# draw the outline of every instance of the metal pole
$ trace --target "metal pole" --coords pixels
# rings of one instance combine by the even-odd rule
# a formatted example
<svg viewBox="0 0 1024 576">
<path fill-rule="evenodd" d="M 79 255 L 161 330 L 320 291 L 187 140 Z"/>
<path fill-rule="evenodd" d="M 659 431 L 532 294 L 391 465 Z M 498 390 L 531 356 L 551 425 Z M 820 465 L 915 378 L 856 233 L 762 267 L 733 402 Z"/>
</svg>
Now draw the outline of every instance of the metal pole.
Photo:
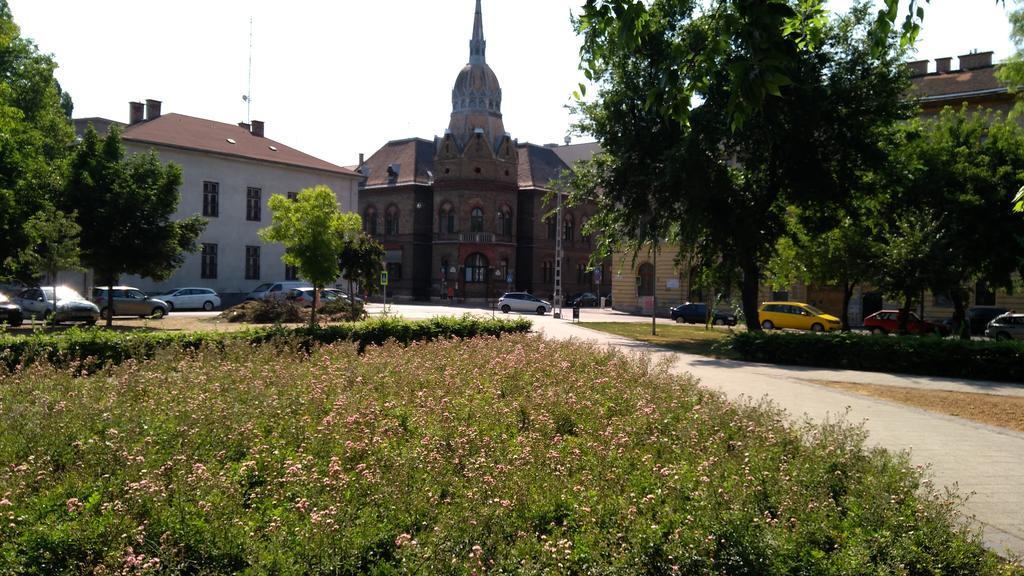
<svg viewBox="0 0 1024 576">
<path fill-rule="evenodd" d="M 654 242 L 653 267 L 652 290 L 652 317 L 651 334 L 656 336 L 656 326 L 657 298 L 656 294 L 657 290 L 657 263 L 658 241 L 656 238 Z"/>
<path fill-rule="evenodd" d="M 562 223 L 561 191 L 556 189 L 556 252 L 554 272 L 554 285 L 553 300 L 552 304 L 554 309 L 553 317 L 560 318 L 562 311 L 561 275 L 562 269 L 563 248 L 562 241 L 563 236 Z"/>
</svg>

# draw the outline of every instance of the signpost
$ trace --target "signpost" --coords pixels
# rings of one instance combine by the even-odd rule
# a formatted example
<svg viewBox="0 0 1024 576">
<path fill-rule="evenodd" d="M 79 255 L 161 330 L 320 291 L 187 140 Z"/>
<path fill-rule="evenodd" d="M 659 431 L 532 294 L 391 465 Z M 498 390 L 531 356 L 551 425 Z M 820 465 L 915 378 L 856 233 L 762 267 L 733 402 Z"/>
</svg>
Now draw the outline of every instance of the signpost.
<svg viewBox="0 0 1024 576">
<path fill-rule="evenodd" d="M 388 272 L 385 270 L 381 271 L 380 280 L 380 284 L 383 289 L 383 303 L 385 314 L 387 311 L 387 294 L 388 276 Z"/>
</svg>

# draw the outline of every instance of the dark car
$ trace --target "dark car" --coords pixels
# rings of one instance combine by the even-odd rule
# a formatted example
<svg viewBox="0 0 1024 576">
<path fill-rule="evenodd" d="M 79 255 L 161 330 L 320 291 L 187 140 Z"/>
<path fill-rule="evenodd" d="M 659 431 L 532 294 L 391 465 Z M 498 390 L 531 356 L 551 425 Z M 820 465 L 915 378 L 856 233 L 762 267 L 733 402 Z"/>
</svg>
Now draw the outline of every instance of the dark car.
<svg viewBox="0 0 1024 576">
<path fill-rule="evenodd" d="M 20 326 L 23 322 L 23 313 L 21 307 L 9 300 L 7 296 L 0 292 L 0 324 L 6 323 L 8 325 L 13 327 Z"/>
<path fill-rule="evenodd" d="M 599 297 L 593 293 L 587 292 L 580 293 L 574 294 L 566 298 L 565 305 L 567 307 L 593 307 L 599 305 Z"/>
<path fill-rule="evenodd" d="M 1008 312 L 1006 308 L 988 307 L 971 307 L 966 312 L 966 317 L 970 330 L 970 335 L 983 335 L 990 321 Z"/>
<path fill-rule="evenodd" d="M 671 319 L 678 322 L 691 323 L 697 323 L 701 324 L 706 323 L 708 316 L 708 308 L 706 303 L 684 303 L 669 309 L 670 313 Z M 737 322 L 736 315 L 714 309 L 712 319 L 712 323 L 716 325 L 725 325 L 734 326 Z"/>
</svg>

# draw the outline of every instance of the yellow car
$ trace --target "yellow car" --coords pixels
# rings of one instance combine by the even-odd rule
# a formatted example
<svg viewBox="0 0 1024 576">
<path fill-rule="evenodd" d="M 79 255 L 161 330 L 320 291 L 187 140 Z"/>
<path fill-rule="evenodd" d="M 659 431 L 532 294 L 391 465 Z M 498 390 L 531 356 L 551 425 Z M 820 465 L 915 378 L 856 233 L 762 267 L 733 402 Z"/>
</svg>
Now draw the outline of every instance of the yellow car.
<svg viewBox="0 0 1024 576">
<path fill-rule="evenodd" d="M 759 318 L 762 327 L 766 330 L 788 328 L 820 332 L 837 330 L 841 328 L 841 323 L 839 319 L 805 303 L 795 302 L 764 302 L 759 309 Z"/>
</svg>

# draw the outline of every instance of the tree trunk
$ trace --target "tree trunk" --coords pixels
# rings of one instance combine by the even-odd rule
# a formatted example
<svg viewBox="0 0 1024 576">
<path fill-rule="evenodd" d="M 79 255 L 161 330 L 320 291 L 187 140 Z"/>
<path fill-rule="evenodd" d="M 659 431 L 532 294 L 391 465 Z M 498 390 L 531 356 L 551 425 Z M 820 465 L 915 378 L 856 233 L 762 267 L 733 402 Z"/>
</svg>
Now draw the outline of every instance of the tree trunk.
<svg viewBox="0 0 1024 576">
<path fill-rule="evenodd" d="M 115 281 L 112 274 L 107 277 L 108 290 L 106 297 L 107 316 L 105 325 L 108 329 L 112 327 L 112 323 L 115 310 L 113 288 Z"/>
<path fill-rule="evenodd" d="M 848 310 L 853 291 L 855 284 L 848 282 L 844 282 L 843 301 L 840 320 L 841 319 L 842 332 L 850 332 L 849 315 Z"/>
<path fill-rule="evenodd" d="M 907 334 L 908 330 L 909 314 L 914 299 L 908 295 L 904 295 L 904 303 L 898 314 L 898 332 L 901 334 Z"/>
<path fill-rule="evenodd" d="M 51 268 L 47 272 L 49 279 L 49 283 L 53 290 L 53 305 L 54 317 L 56 317 L 57 307 L 56 282 L 57 271 Z M 45 299 L 45 292 L 44 297 Z"/>
<path fill-rule="evenodd" d="M 953 329 L 960 339 L 970 340 L 970 329 L 965 329 L 965 307 L 966 309 L 965 294 L 961 289 L 958 288 L 951 291 L 950 296 L 954 306 L 954 311 L 952 321 Z"/>
<path fill-rule="evenodd" d="M 320 300 L 320 296 L 321 286 L 317 285 L 314 285 L 313 303 L 311 309 L 310 328 L 316 327 L 317 310 L 319 306 Z"/>
<path fill-rule="evenodd" d="M 348 279 L 348 285 L 349 289 L 348 294 L 350 300 L 350 304 L 351 316 L 353 322 L 357 320 L 356 314 L 355 301 L 355 296 L 353 290 L 353 281 L 350 276 Z"/>
<path fill-rule="evenodd" d="M 743 265 L 743 277 L 741 283 L 741 294 L 744 313 L 748 330 L 753 331 L 762 331 L 758 314 L 759 286 L 760 275 L 758 266 L 754 262 L 749 262 Z"/>
</svg>

